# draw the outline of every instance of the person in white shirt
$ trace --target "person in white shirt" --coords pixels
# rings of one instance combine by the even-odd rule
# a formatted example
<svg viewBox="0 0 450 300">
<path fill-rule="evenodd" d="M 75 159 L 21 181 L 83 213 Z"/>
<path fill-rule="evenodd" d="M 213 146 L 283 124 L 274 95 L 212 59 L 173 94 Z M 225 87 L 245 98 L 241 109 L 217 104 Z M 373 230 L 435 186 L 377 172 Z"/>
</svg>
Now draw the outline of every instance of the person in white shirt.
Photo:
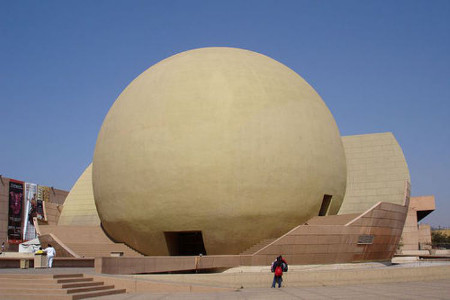
<svg viewBox="0 0 450 300">
<path fill-rule="evenodd" d="M 53 248 L 49 243 L 48 246 L 44 251 L 47 255 L 48 268 L 52 268 L 53 259 L 56 254 L 56 252 L 54 248 Z"/>
</svg>

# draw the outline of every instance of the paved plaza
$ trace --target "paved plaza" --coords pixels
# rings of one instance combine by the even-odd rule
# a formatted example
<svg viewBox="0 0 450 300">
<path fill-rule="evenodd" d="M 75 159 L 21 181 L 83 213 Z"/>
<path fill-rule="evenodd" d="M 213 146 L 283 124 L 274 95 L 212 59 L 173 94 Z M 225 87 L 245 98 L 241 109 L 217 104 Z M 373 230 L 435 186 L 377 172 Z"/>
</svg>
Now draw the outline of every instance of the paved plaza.
<svg viewBox="0 0 450 300">
<path fill-rule="evenodd" d="M 450 278 L 445 280 L 393 283 L 352 285 L 342 286 L 300 287 L 290 287 L 278 289 L 264 288 L 255 288 L 243 289 L 227 292 L 205 293 L 152 293 L 126 294 L 111 296 L 107 298 L 111 300 L 133 300 L 156 299 L 363 299 L 367 300 L 372 299 L 450 299 Z M 94 299 L 105 299 L 103 298 L 91 298 Z"/>
<path fill-rule="evenodd" d="M 280 288 L 270 288 L 272 275 L 267 271 L 267 267 L 242 267 L 231 269 L 223 273 L 173 275 L 165 274 L 141 275 L 112 275 L 102 274 L 104 279 L 115 280 L 119 288 L 124 288 L 121 284 L 135 280 L 132 285 L 127 287 L 128 293 L 123 294 L 92 298 L 90 299 L 106 300 L 181 299 L 365 299 L 450 299 L 450 262 L 446 261 L 423 261 L 389 266 L 378 263 L 292 266 L 290 271 L 285 276 L 285 287 Z M 98 275 L 93 268 L 56 268 L 52 269 L 0 269 L 0 274 L 32 274 L 36 275 L 74 273 L 83 273 L 89 276 Z M 236 283 L 229 280 L 230 276 L 238 276 L 240 284 L 244 288 L 236 288 Z M 144 282 L 153 283 L 144 289 L 140 290 L 133 286 Z M 406 270 L 407 277 L 392 276 L 399 270 Z M 204 291 L 194 290 L 195 285 L 207 287 Z M 254 278 L 259 278 L 261 283 L 258 288 L 251 285 L 257 283 Z M 325 280 L 330 274 L 334 274 L 332 280 Z M 299 279 L 294 276 L 300 274 L 305 275 Z M 215 286 L 223 290 L 213 291 Z M 181 286 L 185 286 L 184 290 L 177 289 Z M 379 276 L 372 276 L 375 271 Z M 355 276 L 348 277 L 349 272 Z"/>
</svg>

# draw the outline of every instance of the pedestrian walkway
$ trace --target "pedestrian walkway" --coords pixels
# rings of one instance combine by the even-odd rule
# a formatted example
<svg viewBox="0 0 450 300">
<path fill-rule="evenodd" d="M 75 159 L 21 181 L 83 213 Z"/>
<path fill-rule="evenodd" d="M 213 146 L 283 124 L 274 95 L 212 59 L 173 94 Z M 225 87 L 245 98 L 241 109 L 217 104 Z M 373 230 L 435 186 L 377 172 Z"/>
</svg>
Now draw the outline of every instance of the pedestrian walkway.
<svg viewBox="0 0 450 300">
<path fill-rule="evenodd" d="M 93 268 L 16 269 L 0 269 L 0 276 L 8 277 L 7 274 L 42 276 L 43 277 L 53 274 L 81 273 L 107 285 L 114 285 L 119 289 L 127 289 L 127 294 L 105 296 L 91 299 L 131 300 L 150 299 L 273 299 L 277 297 L 281 299 L 434 299 L 450 299 L 450 262 L 432 261 L 419 262 L 397 265 L 386 265 L 378 263 L 290 266 L 290 271 L 284 275 L 284 288 L 270 288 L 273 276 L 268 266 L 235 268 L 222 273 L 184 274 L 119 275 L 97 274 Z"/>
<path fill-rule="evenodd" d="M 308 287 L 290 287 L 278 289 L 262 288 L 239 289 L 234 291 L 214 293 L 173 293 L 169 292 L 163 293 L 151 293 L 129 294 L 107 296 L 109 300 L 128 300 L 161 299 L 230 299 L 256 299 L 260 300 L 269 299 L 309 299 L 313 300 L 328 299 L 361 299 L 365 300 L 392 299 L 450 299 L 450 279 L 444 280 L 394 283 L 350 285 L 342 286 Z M 101 298 L 90 298 L 93 299 L 103 299 Z"/>
</svg>

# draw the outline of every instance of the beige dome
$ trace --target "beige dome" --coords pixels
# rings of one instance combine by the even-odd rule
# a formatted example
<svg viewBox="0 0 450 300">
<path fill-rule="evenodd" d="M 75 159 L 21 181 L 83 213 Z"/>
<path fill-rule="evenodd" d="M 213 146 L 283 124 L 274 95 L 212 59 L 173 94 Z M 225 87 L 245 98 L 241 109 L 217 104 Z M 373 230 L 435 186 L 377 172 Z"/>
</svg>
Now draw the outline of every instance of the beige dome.
<svg viewBox="0 0 450 300">
<path fill-rule="evenodd" d="M 169 237 L 174 232 L 201 232 L 207 254 L 236 254 L 264 239 L 277 237 L 297 225 L 318 214 L 325 194 L 333 195 L 328 214 L 336 214 L 341 205 L 346 185 L 346 163 L 340 135 L 332 115 L 316 91 L 292 70 L 268 57 L 251 51 L 229 48 L 203 48 L 177 54 L 154 65 L 135 79 L 120 95 L 106 116 L 98 137 L 93 160 L 93 186 L 96 205 L 104 228 L 110 236 L 148 255 L 168 255 L 177 241 Z"/>
</svg>

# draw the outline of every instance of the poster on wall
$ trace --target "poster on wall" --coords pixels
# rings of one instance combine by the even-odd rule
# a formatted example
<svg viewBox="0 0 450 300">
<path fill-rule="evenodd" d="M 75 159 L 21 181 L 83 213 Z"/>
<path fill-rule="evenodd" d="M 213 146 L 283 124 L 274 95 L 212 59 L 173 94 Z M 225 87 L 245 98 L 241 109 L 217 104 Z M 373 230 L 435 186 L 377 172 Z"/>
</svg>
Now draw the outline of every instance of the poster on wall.
<svg viewBox="0 0 450 300">
<path fill-rule="evenodd" d="M 36 209 L 36 217 L 40 220 L 45 220 L 44 207 L 44 202 L 50 200 L 50 187 L 42 186 L 38 186 L 37 189 Z"/>
<path fill-rule="evenodd" d="M 25 208 L 24 217 L 23 236 L 23 240 L 27 241 L 36 238 L 36 233 L 33 221 L 33 218 L 37 216 L 37 185 L 32 183 L 25 183 Z"/>
<path fill-rule="evenodd" d="M 44 201 L 43 194 L 44 193 L 43 186 L 38 186 L 38 190 L 36 202 L 37 202 L 36 207 L 36 217 L 40 220 L 44 220 L 44 216 L 43 201 Z"/>
<path fill-rule="evenodd" d="M 52 188 L 45 186 L 41 187 L 43 188 L 43 198 L 44 202 L 49 202 L 50 200 L 50 189 Z"/>
<path fill-rule="evenodd" d="M 22 214 L 23 210 L 24 190 L 23 182 L 14 180 L 10 180 L 9 185 L 9 202 L 8 225 L 8 242 L 12 244 L 17 244 L 22 242 Z"/>
</svg>

